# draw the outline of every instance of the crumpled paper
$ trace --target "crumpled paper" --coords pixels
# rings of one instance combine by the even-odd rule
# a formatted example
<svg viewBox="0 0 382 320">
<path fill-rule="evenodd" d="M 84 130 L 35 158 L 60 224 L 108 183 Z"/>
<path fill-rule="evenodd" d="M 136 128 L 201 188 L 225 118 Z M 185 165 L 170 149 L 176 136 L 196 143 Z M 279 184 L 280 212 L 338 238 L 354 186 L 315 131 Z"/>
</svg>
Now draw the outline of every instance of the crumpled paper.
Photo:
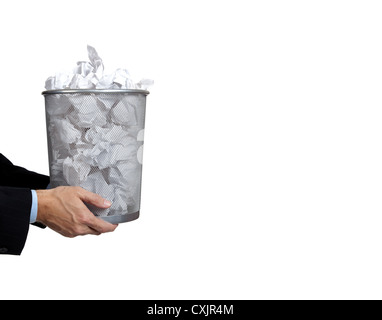
<svg viewBox="0 0 382 320">
<path fill-rule="evenodd" d="M 88 45 L 87 48 L 89 61 L 79 61 L 71 74 L 58 73 L 46 80 L 45 86 L 46 90 L 78 89 L 106 89 L 110 90 L 115 89 L 137 89 L 148 90 L 154 83 L 154 81 L 149 79 L 143 79 L 137 82 L 135 82 L 127 69 L 118 69 L 109 74 L 105 74 L 103 61 L 98 54 L 94 47 Z"/>
</svg>

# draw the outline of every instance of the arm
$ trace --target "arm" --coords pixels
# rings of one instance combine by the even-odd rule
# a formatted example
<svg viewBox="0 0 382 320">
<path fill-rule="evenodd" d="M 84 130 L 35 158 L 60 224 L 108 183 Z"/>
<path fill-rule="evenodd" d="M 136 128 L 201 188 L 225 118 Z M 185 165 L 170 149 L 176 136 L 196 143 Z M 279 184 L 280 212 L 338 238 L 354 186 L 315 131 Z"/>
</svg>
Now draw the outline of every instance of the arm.
<svg viewBox="0 0 382 320">
<path fill-rule="evenodd" d="M 32 197 L 31 188 L 45 188 L 49 183 L 49 177 L 35 173 L 14 165 L 0 153 L 0 254 L 9 254 L 20 255 L 24 247 L 28 235 L 32 202 Z"/>
<path fill-rule="evenodd" d="M 101 208 L 107 208 L 112 204 L 106 201 L 101 197 L 78 187 L 61 187 L 50 190 L 38 190 L 39 189 L 45 189 L 49 182 L 49 177 L 29 171 L 21 167 L 15 166 L 0 153 L 0 254 L 15 254 L 20 255 L 24 247 L 28 233 L 32 206 L 32 196 L 31 189 L 36 189 L 38 213 L 36 225 L 43 226 L 42 223 L 54 230 L 65 236 L 74 237 L 78 235 L 91 234 L 99 234 L 106 232 L 114 231 L 117 226 L 113 225 L 95 217 L 87 208 L 83 201 L 92 204 Z"/>
<path fill-rule="evenodd" d="M 90 234 L 98 235 L 102 233 L 114 231 L 118 226 L 104 221 L 94 216 L 85 205 L 84 202 L 94 205 L 101 208 L 107 208 L 112 204 L 100 196 L 85 190 L 79 187 L 60 187 L 50 190 L 37 190 L 38 202 L 38 208 L 37 221 L 41 222 L 55 231 L 67 237 Z M 29 229 L 30 215 L 32 200 L 32 195 L 30 189 L 5 187 L 0 187 L 0 254 L 9 254 L 20 255 L 24 247 Z"/>
<path fill-rule="evenodd" d="M 0 152 L 0 186 L 7 187 L 23 188 L 32 189 L 44 189 L 48 186 L 50 179 L 48 176 L 42 175 L 28 170 L 19 166 L 15 165 L 2 154 Z M 43 228 L 46 226 L 38 222 L 34 222 L 33 225 Z M 29 206 L 29 210 L 31 210 L 31 206 Z"/>
</svg>

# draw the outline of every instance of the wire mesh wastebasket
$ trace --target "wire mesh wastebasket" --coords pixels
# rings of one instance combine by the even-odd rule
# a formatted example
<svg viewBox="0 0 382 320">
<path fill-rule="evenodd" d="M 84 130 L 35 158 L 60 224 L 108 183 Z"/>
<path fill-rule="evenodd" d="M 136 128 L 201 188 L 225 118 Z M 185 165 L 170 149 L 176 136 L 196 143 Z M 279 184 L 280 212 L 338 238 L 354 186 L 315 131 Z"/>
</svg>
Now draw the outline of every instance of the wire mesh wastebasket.
<svg viewBox="0 0 382 320">
<path fill-rule="evenodd" d="M 111 223 L 120 223 L 134 220 L 139 217 L 141 190 L 143 144 L 145 121 L 146 97 L 150 92 L 143 90 L 125 89 L 127 90 L 51 90 L 43 92 L 45 99 L 48 147 L 51 187 L 66 186 L 79 186 L 87 190 L 98 194 L 113 203 L 109 209 L 102 209 L 87 205 L 93 214 Z"/>
</svg>

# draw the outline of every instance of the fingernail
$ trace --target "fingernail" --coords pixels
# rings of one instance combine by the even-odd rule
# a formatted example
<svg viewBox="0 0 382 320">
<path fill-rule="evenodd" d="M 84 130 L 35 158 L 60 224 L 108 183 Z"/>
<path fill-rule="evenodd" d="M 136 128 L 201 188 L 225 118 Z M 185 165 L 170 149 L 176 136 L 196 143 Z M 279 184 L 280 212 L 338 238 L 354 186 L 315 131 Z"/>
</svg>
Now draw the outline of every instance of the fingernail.
<svg viewBox="0 0 382 320">
<path fill-rule="evenodd" d="M 104 200 L 104 205 L 109 207 L 110 206 L 113 204 L 108 200 Z"/>
</svg>

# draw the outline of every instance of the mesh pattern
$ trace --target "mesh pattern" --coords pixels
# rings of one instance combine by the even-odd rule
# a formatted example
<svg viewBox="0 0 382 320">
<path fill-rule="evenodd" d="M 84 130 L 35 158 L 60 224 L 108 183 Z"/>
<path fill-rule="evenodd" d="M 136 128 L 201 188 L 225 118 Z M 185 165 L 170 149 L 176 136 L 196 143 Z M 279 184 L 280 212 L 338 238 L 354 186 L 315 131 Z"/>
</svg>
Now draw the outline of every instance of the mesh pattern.
<svg viewBox="0 0 382 320">
<path fill-rule="evenodd" d="M 87 190 L 98 194 L 112 202 L 112 206 L 108 209 L 101 209 L 88 205 L 89 209 L 97 216 L 101 217 L 130 214 L 139 211 L 140 205 L 141 179 L 142 166 L 141 157 L 145 117 L 146 95 L 138 93 L 81 93 L 67 94 L 49 94 L 45 95 L 50 173 L 52 187 L 63 186 L 80 186 Z"/>
</svg>

